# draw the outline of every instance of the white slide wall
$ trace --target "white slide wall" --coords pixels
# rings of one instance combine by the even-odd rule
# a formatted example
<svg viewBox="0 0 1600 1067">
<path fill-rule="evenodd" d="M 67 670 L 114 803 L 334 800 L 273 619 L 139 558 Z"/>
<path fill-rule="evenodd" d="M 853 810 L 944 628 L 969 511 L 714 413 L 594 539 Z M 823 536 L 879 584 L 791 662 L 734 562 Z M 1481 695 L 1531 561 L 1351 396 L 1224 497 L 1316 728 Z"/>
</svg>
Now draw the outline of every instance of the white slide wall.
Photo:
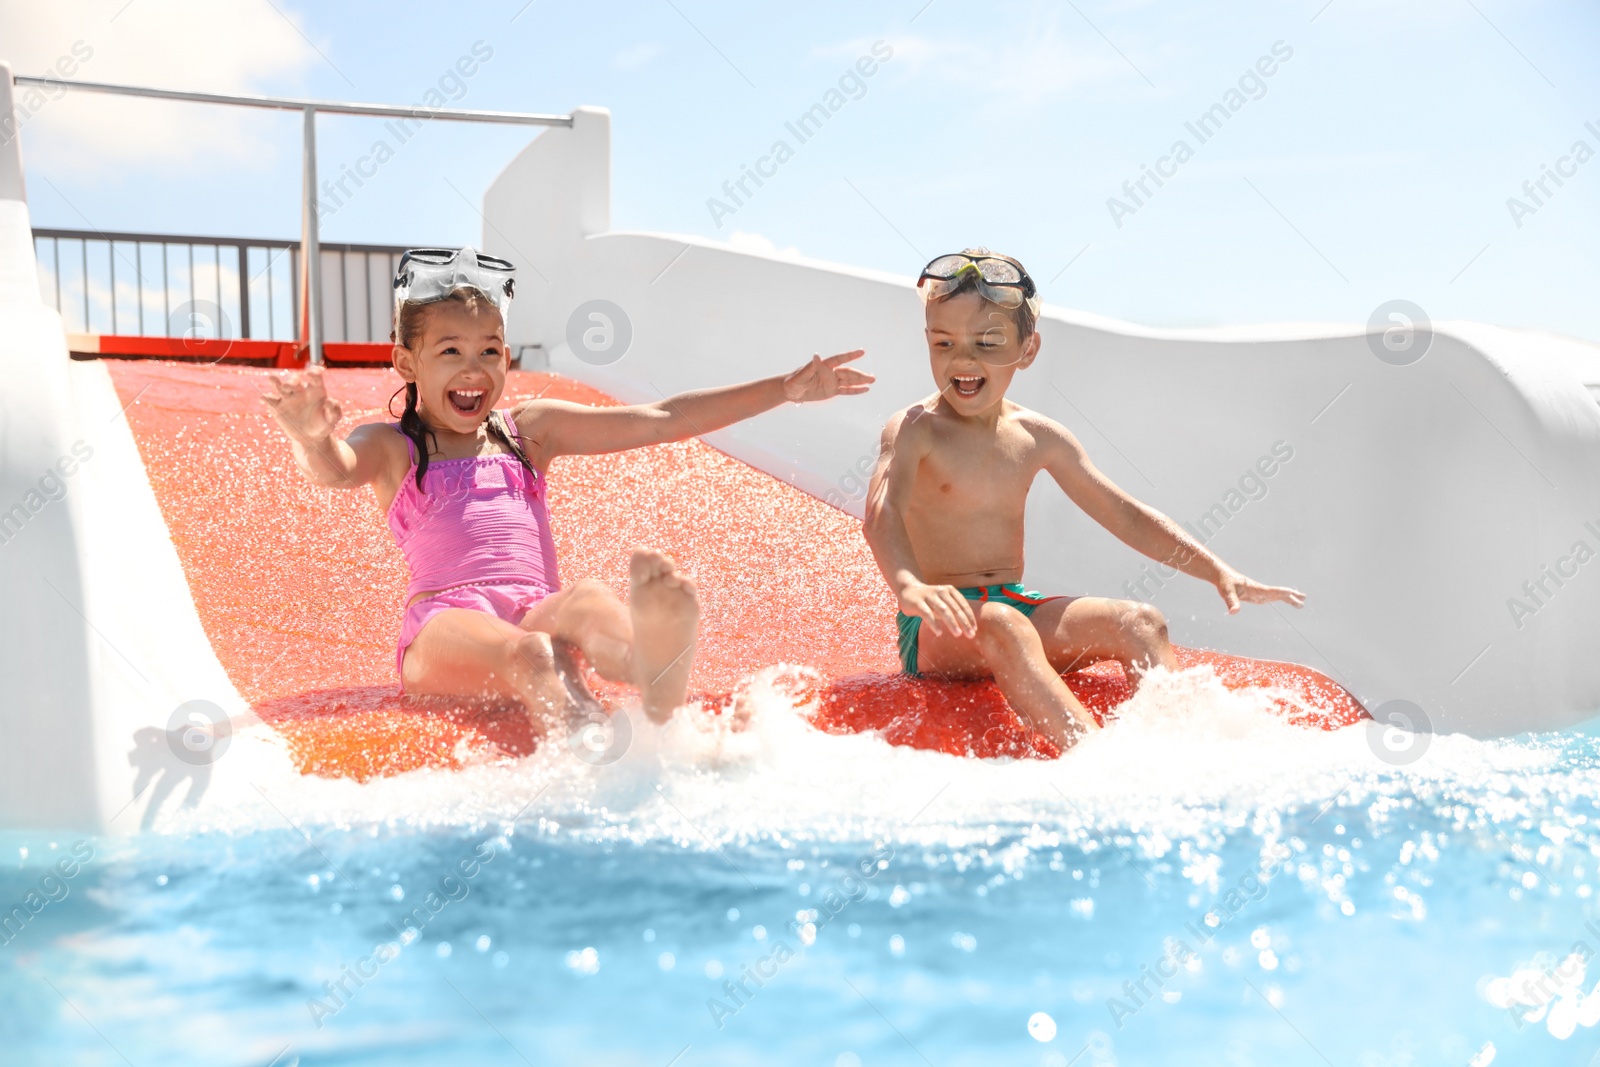
<svg viewBox="0 0 1600 1067">
<path fill-rule="evenodd" d="M 1307 591 L 1304 610 L 1250 607 L 1230 619 L 1213 590 L 1187 578 L 1152 579 L 1142 559 L 1087 520 L 1051 485 L 1040 483 L 1030 501 L 1027 581 L 1046 591 L 1146 598 L 1166 610 L 1179 643 L 1310 664 L 1344 683 L 1371 708 L 1397 698 L 1420 704 L 1436 729 L 1491 735 L 1568 725 L 1600 710 L 1600 659 L 1589 650 L 1600 623 L 1600 348 L 1561 337 L 1467 323 L 1438 324 L 1424 357 L 1401 367 L 1378 358 L 1363 326 L 1275 326 L 1203 331 L 1153 331 L 1059 308 L 1045 308 L 1040 361 L 1017 377 L 1012 397 L 1065 423 L 1117 483 L 1200 533 L 1222 557 L 1254 578 Z M 609 116 L 583 109 L 572 130 L 547 130 L 508 166 L 485 196 L 485 248 L 522 266 L 512 341 L 544 346 L 553 368 L 632 401 L 791 369 L 812 353 L 865 347 L 878 384 L 869 396 L 774 412 L 708 438 L 719 447 L 859 516 L 880 427 L 892 412 L 932 393 L 919 304 L 909 278 L 741 251 L 702 238 L 609 231 Z"/>
<path fill-rule="evenodd" d="M 199 622 L 180 564 L 105 365 L 70 361 L 61 317 L 42 303 L 27 205 L 21 198 L 20 158 L 14 141 L 0 157 L 0 194 L 0 238 L 0 609 L 5 613 L 0 649 L 0 826 L 132 832 L 179 808 L 249 800 L 249 782 L 263 776 L 288 777 L 291 768 L 281 741 L 255 718 L 224 672 Z M 11 74 L 0 64 L 0 114 L 10 113 Z M 225 720 L 227 740 L 215 745 L 216 730 L 195 734 L 191 727 Z M 197 700 L 207 702 L 197 718 L 174 714 Z M 212 774 L 217 758 L 226 754 L 228 774 Z"/>
</svg>

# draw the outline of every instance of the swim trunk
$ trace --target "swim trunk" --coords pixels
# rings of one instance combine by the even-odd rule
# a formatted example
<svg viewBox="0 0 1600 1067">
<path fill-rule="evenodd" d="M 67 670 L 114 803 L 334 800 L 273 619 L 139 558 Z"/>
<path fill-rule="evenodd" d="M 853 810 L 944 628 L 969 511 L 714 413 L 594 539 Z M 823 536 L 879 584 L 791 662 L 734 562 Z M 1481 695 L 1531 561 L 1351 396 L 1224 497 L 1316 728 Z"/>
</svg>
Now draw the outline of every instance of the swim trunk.
<svg viewBox="0 0 1600 1067">
<path fill-rule="evenodd" d="M 967 599 L 980 603 L 994 600 L 1014 608 L 1028 618 L 1042 605 L 1061 597 L 1046 597 L 1039 593 L 1026 591 L 1020 582 L 1008 584 L 973 587 L 962 587 L 957 590 Z M 903 613 L 897 613 L 898 643 L 904 673 L 912 677 L 920 677 L 918 666 L 920 630 L 923 620 L 920 616 L 909 616 Z"/>
<path fill-rule="evenodd" d="M 397 648 L 396 667 L 404 691 L 403 666 L 405 652 L 428 621 L 444 610 L 458 608 L 481 611 L 518 626 L 531 608 L 554 592 L 542 585 L 506 583 L 464 585 L 442 591 L 417 601 L 407 607 Z"/>
</svg>

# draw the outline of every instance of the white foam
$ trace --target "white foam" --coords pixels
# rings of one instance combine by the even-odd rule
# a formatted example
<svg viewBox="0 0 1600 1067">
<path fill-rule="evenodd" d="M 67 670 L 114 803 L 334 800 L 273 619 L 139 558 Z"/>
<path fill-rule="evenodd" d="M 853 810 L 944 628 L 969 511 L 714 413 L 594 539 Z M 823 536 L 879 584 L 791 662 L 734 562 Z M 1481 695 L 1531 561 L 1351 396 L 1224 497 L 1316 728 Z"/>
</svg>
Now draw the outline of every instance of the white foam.
<svg viewBox="0 0 1600 1067">
<path fill-rule="evenodd" d="M 786 694 L 796 669 L 775 666 L 752 678 L 746 689 L 752 715 L 746 729 L 733 730 L 729 717 L 688 710 L 661 727 L 629 708 L 633 738 L 621 760 L 601 767 L 583 761 L 567 742 L 549 742 L 528 758 L 487 762 L 453 771 L 425 770 L 363 783 L 281 773 L 266 761 L 238 804 L 166 815 L 157 827 L 174 833 L 207 829 L 240 832 L 285 826 L 417 829 L 516 822 L 521 829 L 598 841 L 671 842 L 698 849 L 767 841 L 777 845 L 884 839 L 952 849 L 978 848 L 1020 835 L 1038 845 L 1092 847 L 1108 832 L 1149 857 L 1164 855 L 1182 841 L 1209 847 L 1241 828 L 1275 842 L 1285 811 L 1327 809 L 1332 823 L 1353 807 L 1373 818 L 1416 797 L 1485 803 L 1489 819 L 1522 817 L 1556 768 L 1554 753 L 1536 743 L 1486 742 L 1462 736 L 1423 737 L 1427 750 L 1409 766 L 1393 766 L 1366 726 L 1328 732 L 1289 725 L 1273 712 L 1271 692 L 1227 690 L 1207 668 L 1153 673 L 1112 726 L 1082 742 L 1059 761 L 985 761 L 890 745 L 875 735 L 831 735 L 815 730 Z"/>
</svg>

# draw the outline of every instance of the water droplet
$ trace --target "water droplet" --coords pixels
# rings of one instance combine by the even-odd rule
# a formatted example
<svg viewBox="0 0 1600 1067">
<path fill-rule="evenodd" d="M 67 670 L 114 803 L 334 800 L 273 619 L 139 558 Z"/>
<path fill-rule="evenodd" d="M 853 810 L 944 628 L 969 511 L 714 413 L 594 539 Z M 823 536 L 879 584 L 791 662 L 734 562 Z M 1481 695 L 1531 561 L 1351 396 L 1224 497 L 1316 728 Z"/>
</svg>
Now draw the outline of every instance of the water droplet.
<svg viewBox="0 0 1600 1067">
<path fill-rule="evenodd" d="M 1027 1027 L 1029 1034 L 1037 1041 L 1042 1043 L 1053 1041 L 1057 1033 L 1057 1025 L 1054 1019 L 1048 1014 L 1044 1012 L 1036 1012 L 1028 1018 Z"/>
<path fill-rule="evenodd" d="M 597 950 L 593 947 L 586 947 L 581 950 L 569 951 L 565 957 L 566 965 L 578 974 L 588 976 L 598 972 L 600 964 Z"/>
</svg>

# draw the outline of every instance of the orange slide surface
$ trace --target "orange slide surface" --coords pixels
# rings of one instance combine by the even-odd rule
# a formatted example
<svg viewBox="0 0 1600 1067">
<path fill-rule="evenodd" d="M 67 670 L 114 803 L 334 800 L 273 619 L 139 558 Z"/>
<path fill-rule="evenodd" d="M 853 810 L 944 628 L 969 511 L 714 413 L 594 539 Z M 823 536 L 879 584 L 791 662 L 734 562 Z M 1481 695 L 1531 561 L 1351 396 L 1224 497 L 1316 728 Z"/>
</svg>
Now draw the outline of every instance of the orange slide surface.
<svg viewBox="0 0 1600 1067">
<path fill-rule="evenodd" d="M 237 688 L 285 739 L 302 772 L 359 779 L 529 753 L 540 740 L 518 707 L 400 696 L 393 666 L 407 574 L 370 490 L 336 491 L 307 485 L 259 398 L 266 370 L 140 361 L 107 361 L 211 645 Z M 549 503 L 563 581 L 596 577 L 626 595 L 628 551 L 639 544 L 666 549 L 696 578 L 703 596 L 702 641 L 691 685 L 702 694 L 726 694 L 763 666 L 782 662 L 816 669 L 820 691 L 813 721 L 827 731 L 880 730 L 889 742 L 982 757 L 1058 755 L 1050 743 L 1029 731 L 991 684 L 910 679 L 896 673 L 895 606 L 852 517 L 697 440 L 606 456 L 558 458 L 549 472 Z M 1277 702 L 1291 721 L 1331 730 L 1365 717 L 1360 704 L 1338 684 L 1305 667 L 1180 648 L 1180 664 L 1211 663 L 1229 687 L 1280 686 L 1300 698 Z M 387 369 L 329 369 L 325 380 L 346 414 L 343 428 L 390 417 L 386 405 L 399 380 Z M 555 375 L 516 371 L 508 378 L 506 404 L 541 395 L 597 405 L 617 403 L 597 390 Z M 1067 676 L 1068 685 L 1099 715 L 1128 698 L 1121 667 L 1106 663 Z M 622 694 L 596 685 L 607 701 Z"/>
</svg>

